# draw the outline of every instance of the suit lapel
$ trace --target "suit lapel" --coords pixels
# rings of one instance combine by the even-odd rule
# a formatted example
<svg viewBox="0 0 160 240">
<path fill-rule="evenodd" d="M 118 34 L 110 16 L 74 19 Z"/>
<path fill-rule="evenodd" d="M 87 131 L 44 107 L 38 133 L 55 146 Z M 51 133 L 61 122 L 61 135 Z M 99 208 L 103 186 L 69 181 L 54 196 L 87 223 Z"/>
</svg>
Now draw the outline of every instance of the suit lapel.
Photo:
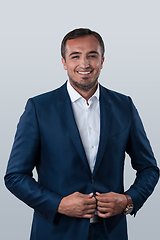
<svg viewBox="0 0 160 240">
<path fill-rule="evenodd" d="M 74 145 L 82 160 L 89 173 L 90 175 L 91 173 L 87 159 L 83 145 L 81 139 L 78 128 L 77 127 L 72 108 L 71 102 L 68 94 L 66 84 L 64 84 L 59 90 L 59 96 L 58 107 L 60 114 L 60 116 L 63 120 L 69 132 Z M 111 118 L 111 111 L 110 104 L 107 97 L 107 93 L 106 89 L 101 86 L 100 87 L 100 137 L 99 146 L 98 150 L 97 157 L 93 173 L 93 178 L 96 173 L 101 162 L 106 146 L 109 134 Z"/>
<path fill-rule="evenodd" d="M 66 84 L 59 89 L 59 106 L 58 106 L 61 118 L 62 118 L 70 134 L 71 140 L 72 138 L 73 143 L 77 150 L 85 166 L 89 172 L 91 174 L 89 166 L 85 152 L 80 136 L 74 116 L 70 99 L 67 91 Z"/>
<path fill-rule="evenodd" d="M 99 145 L 96 162 L 95 165 L 93 173 L 93 178 L 96 173 L 101 162 L 106 146 L 109 134 L 111 118 L 111 111 L 110 104 L 107 98 L 107 93 L 106 89 L 104 89 L 101 85 L 100 88 L 100 138 Z"/>
</svg>

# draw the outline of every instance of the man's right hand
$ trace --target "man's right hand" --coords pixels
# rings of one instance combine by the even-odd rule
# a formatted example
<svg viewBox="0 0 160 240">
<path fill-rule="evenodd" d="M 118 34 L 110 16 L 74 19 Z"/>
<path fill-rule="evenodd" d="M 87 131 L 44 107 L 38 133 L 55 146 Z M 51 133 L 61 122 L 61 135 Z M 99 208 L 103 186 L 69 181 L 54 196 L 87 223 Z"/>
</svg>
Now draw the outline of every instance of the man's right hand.
<svg viewBox="0 0 160 240">
<path fill-rule="evenodd" d="M 92 193 L 88 194 L 82 194 L 78 192 L 76 192 L 63 198 L 60 203 L 57 212 L 64 214 L 71 217 L 86 218 L 92 218 L 94 215 L 96 207 L 96 200 Z"/>
</svg>

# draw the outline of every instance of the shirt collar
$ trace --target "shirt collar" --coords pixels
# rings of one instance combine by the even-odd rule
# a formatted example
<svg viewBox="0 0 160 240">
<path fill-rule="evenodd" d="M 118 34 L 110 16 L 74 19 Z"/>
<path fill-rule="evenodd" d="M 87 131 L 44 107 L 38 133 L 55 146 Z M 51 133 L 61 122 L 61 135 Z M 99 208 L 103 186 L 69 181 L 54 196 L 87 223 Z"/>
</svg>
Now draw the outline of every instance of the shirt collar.
<svg viewBox="0 0 160 240">
<path fill-rule="evenodd" d="M 72 103 L 76 101 L 81 98 L 83 98 L 71 85 L 69 81 L 67 81 L 67 90 L 70 97 Z M 100 96 L 99 89 L 99 83 L 96 91 L 90 99 L 94 97 L 98 98 L 96 99 L 99 100 L 99 94 Z"/>
</svg>

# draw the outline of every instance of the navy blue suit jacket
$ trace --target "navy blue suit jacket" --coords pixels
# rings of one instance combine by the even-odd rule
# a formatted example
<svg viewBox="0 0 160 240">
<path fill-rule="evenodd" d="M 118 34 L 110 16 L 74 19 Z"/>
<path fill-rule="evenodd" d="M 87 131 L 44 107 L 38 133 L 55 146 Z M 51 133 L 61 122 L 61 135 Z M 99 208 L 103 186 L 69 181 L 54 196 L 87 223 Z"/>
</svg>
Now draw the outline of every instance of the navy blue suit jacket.
<svg viewBox="0 0 160 240">
<path fill-rule="evenodd" d="M 123 182 L 123 173 L 125 157 L 125 152 L 127 152 L 131 158 L 132 167 L 137 171 L 135 182 L 126 192 L 131 196 L 134 204 L 134 215 L 152 192 L 158 180 L 159 171 L 148 140 L 136 109 L 130 98 L 121 94 L 112 91 L 100 86 L 100 139 L 98 152 L 95 167 L 92 175 L 90 170 L 77 126 L 75 121 L 69 96 L 67 91 L 66 84 L 61 87 L 53 91 L 38 96 L 28 100 L 25 110 L 19 122 L 5 177 L 5 183 L 8 189 L 16 196 L 35 210 L 34 215 L 31 234 L 31 240 L 63 240 L 87 240 L 89 225 L 89 219 L 82 219 L 70 217 L 57 213 L 58 206 L 62 198 L 77 191 L 83 193 L 88 193 L 95 192 L 106 193 L 112 191 L 118 193 L 124 193 Z M 127 235 L 126 218 L 121 214 L 110 218 L 104 219 L 104 223 L 109 240 L 127 240 Z M 38 183 L 32 176 L 32 172 L 35 166 L 38 173 Z"/>
</svg>

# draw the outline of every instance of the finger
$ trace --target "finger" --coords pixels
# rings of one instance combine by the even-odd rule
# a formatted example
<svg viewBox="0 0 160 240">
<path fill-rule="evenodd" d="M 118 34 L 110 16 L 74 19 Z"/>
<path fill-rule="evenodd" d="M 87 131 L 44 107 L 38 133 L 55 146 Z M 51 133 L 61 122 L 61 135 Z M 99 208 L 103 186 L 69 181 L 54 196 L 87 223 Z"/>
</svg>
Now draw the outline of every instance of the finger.
<svg viewBox="0 0 160 240">
<path fill-rule="evenodd" d="M 91 198 L 95 195 L 93 193 L 87 194 L 85 194 L 78 192 L 75 193 L 80 197 L 85 198 Z"/>
<path fill-rule="evenodd" d="M 94 208 L 94 210 L 97 206 L 98 205 L 94 202 L 95 203 L 90 203 L 86 204 L 87 206 L 86 207 L 90 208 Z"/>
<path fill-rule="evenodd" d="M 107 218 L 112 216 L 110 212 L 103 213 L 98 211 L 98 216 L 102 218 Z"/>
<path fill-rule="evenodd" d="M 97 203 L 99 202 L 104 203 L 109 203 L 111 201 L 105 197 L 99 196 L 100 197 L 96 197 Z"/>
<path fill-rule="evenodd" d="M 82 194 L 80 195 L 79 196 L 79 202 L 84 206 L 85 205 L 89 205 L 96 204 L 96 200 L 95 197 L 93 197 L 90 193 L 90 197 L 89 194 Z"/>
<path fill-rule="evenodd" d="M 96 204 L 96 200 L 95 197 L 93 197 L 89 199 L 85 199 L 85 204 L 89 205 Z"/>
<path fill-rule="evenodd" d="M 94 210 L 97 206 L 97 204 L 95 203 L 90 203 L 92 204 L 87 204 L 88 208 L 94 208 Z"/>
<path fill-rule="evenodd" d="M 101 195 L 97 196 L 96 197 L 97 202 L 103 202 L 108 203 L 112 202 L 112 198 L 108 196 L 106 195 L 108 194 L 99 194 Z"/>
<path fill-rule="evenodd" d="M 97 206 L 104 207 L 112 207 L 112 203 L 111 202 L 97 201 Z"/>
<path fill-rule="evenodd" d="M 90 197 L 92 198 L 94 195 L 93 193 L 90 193 L 89 196 Z"/>
<path fill-rule="evenodd" d="M 85 214 L 82 216 L 80 217 L 85 218 L 89 218 L 89 219 L 93 217 L 94 217 L 94 213 L 92 214 Z"/>
<path fill-rule="evenodd" d="M 106 193 L 102 193 L 96 192 L 95 196 L 107 197 L 107 198 L 112 196 L 114 195 L 110 192 Z"/>
<path fill-rule="evenodd" d="M 89 201 L 88 202 L 87 200 L 88 204 L 93 205 L 91 204 L 96 205 L 97 204 L 97 200 L 94 198 Z"/>
<path fill-rule="evenodd" d="M 86 212 L 86 214 L 94 214 L 95 213 L 95 209 L 88 209 Z"/>
<path fill-rule="evenodd" d="M 107 196 L 110 194 L 108 193 L 102 193 L 96 192 L 96 195 L 94 196 L 99 197 L 97 196 L 101 197 L 100 196 L 102 197 Z"/>
<path fill-rule="evenodd" d="M 92 200 L 96 201 L 95 197 L 93 193 L 89 193 L 91 194 L 81 194 L 81 197 L 87 200 L 87 199 L 89 200 L 93 199 Z"/>
<path fill-rule="evenodd" d="M 94 193 L 93 192 L 89 194 L 82 194 L 81 192 L 81 196 L 85 197 L 86 198 L 90 198 L 94 197 Z"/>
<path fill-rule="evenodd" d="M 101 212 L 101 213 L 105 213 L 111 211 L 111 209 L 106 207 L 97 207 L 97 210 Z"/>
<path fill-rule="evenodd" d="M 90 211 L 95 212 L 96 208 L 96 205 L 86 205 L 83 211 L 87 212 Z"/>
</svg>

